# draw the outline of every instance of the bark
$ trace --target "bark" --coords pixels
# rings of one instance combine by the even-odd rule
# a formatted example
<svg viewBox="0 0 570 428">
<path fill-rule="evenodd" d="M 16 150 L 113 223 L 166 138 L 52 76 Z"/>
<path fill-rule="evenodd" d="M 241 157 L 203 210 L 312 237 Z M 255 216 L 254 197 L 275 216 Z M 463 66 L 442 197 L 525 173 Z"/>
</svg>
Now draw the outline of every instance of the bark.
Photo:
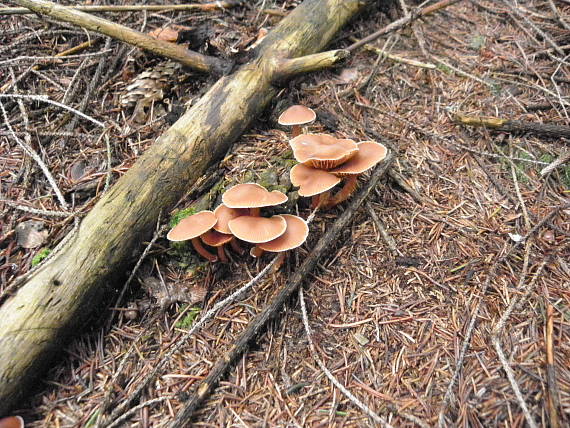
<svg viewBox="0 0 570 428">
<path fill-rule="evenodd" d="M 100 305 L 103 296 L 112 291 L 111 285 L 120 280 L 144 241 L 149 238 L 160 212 L 167 212 L 194 182 L 206 171 L 207 167 L 224 155 L 233 141 L 237 139 L 276 94 L 278 90 L 273 84 L 279 62 L 286 58 L 294 58 L 319 52 L 348 20 L 368 4 L 360 0 L 306 0 L 268 34 L 258 48 L 256 59 L 240 67 L 234 74 L 222 78 L 183 116 L 145 152 L 133 166 L 92 209 L 68 243 L 26 281 L 23 286 L 0 307 L 0 415 L 12 409 L 49 365 L 56 353 Z"/>
</svg>

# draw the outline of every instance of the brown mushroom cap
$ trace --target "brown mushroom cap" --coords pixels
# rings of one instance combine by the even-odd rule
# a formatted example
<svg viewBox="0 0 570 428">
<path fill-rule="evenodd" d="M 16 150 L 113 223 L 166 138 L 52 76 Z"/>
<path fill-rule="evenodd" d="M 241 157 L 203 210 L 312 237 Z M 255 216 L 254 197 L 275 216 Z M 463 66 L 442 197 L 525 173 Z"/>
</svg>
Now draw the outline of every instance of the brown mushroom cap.
<svg viewBox="0 0 570 428">
<path fill-rule="evenodd" d="M 24 428 L 24 421 L 22 417 L 20 416 L 12 416 L 8 417 L 0 418 L 0 428 Z"/>
<path fill-rule="evenodd" d="M 305 197 L 313 196 L 328 191 L 341 181 L 341 179 L 333 174 L 323 170 L 312 168 L 303 164 L 297 164 L 291 169 L 290 174 L 291 183 L 296 187 L 300 187 L 298 191 L 299 195 Z"/>
<path fill-rule="evenodd" d="M 384 159 L 387 154 L 387 148 L 383 145 L 379 143 L 371 141 L 366 141 L 364 142 L 358 143 L 358 151 L 356 155 L 345 163 L 338 167 L 330 171 L 330 173 L 340 176 L 353 175 L 357 175 L 362 173 L 371 168 Z"/>
<path fill-rule="evenodd" d="M 222 196 L 223 204 L 230 208 L 258 208 L 282 204 L 288 200 L 287 195 L 279 191 L 274 191 L 270 192 L 262 186 L 254 183 L 246 183 L 236 185 L 227 190 Z"/>
<path fill-rule="evenodd" d="M 171 241 L 183 241 L 195 238 L 201 235 L 211 229 L 215 225 L 217 221 L 216 217 L 212 211 L 202 211 L 200 212 L 185 218 L 180 221 L 177 226 L 170 230 L 166 238 Z"/>
<path fill-rule="evenodd" d="M 354 156 L 358 151 L 358 146 L 353 140 L 347 139 L 338 139 L 333 136 L 322 134 L 302 134 L 289 141 L 293 151 L 295 159 L 299 162 L 315 168 L 328 170 L 336 167 L 342 164 Z"/>
<path fill-rule="evenodd" d="M 217 221 L 216 225 L 214 226 L 214 230 L 224 234 L 232 234 L 228 226 L 228 222 L 233 219 L 245 215 L 249 215 L 249 209 L 245 208 L 230 208 L 223 204 L 220 204 L 214 211 Z"/>
<path fill-rule="evenodd" d="M 229 227 L 234 236 L 244 241 L 252 243 L 261 243 L 273 240 L 285 233 L 287 226 L 286 220 L 281 216 L 277 215 L 270 218 L 246 216 L 242 216 L 234 219 L 229 222 Z"/>
<path fill-rule="evenodd" d="M 306 240 L 309 232 L 309 228 L 305 220 L 297 216 L 286 214 L 280 215 L 285 219 L 287 226 L 285 233 L 276 239 L 268 242 L 257 244 L 257 246 L 265 251 L 274 252 L 279 252 L 291 250 L 303 244 Z"/>
<path fill-rule="evenodd" d="M 316 114 L 313 110 L 307 107 L 300 105 L 293 105 L 287 109 L 280 115 L 278 119 L 278 123 L 285 126 L 298 125 L 309 123 L 315 120 Z"/>
<path fill-rule="evenodd" d="M 213 247 L 218 247 L 223 245 L 229 242 L 234 238 L 232 234 L 227 234 L 221 233 L 215 230 L 216 229 L 211 229 L 206 232 L 200 236 L 201 240 L 206 244 Z"/>
</svg>

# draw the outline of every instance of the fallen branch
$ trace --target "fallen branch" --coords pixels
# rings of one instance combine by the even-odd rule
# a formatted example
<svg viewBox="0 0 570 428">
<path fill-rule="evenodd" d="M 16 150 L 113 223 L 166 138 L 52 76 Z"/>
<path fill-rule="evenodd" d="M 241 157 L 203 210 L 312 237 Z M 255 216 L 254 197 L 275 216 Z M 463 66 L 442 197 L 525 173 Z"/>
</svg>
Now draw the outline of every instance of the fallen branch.
<svg viewBox="0 0 570 428">
<path fill-rule="evenodd" d="M 386 174 L 394 158 L 394 154 L 390 154 L 383 163 L 375 169 L 368 182 L 350 202 L 342 214 L 328 229 L 308 255 L 303 263 L 293 274 L 288 281 L 277 293 L 271 302 L 251 321 L 232 347 L 223 357 L 218 360 L 211 370 L 209 375 L 202 382 L 197 389 L 195 394 L 183 408 L 169 427 L 174 428 L 187 426 L 194 413 L 213 390 L 222 377 L 247 348 L 249 343 L 257 337 L 268 321 L 275 317 L 280 310 L 315 267 L 320 259 L 330 248 L 334 243 L 338 235 L 351 221 L 358 209 L 366 199 L 369 193 L 378 183 L 381 177 Z"/>
<path fill-rule="evenodd" d="M 233 143 L 272 100 L 279 90 L 272 84 L 276 71 L 275 66 L 282 58 L 294 58 L 319 52 L 354 15 L 369 5 L 361 0 L 306 0 L 290 13 L 263 40 L 256 52 L 256 57 L 230 75 L 223 77 L 141 156 L 129 170 L 101 198 L 82 222 L 77 231 L 69 237 L 53 256 L 22 282 L 22 286 L 0 306 L 0 415 L 9 412 L 24 395 L 29 387 L 37 384 L 36 377 L 44 375 L 47 367 L 69 338 L 74 335 L 112 289 L 112 285 L 123 279 L 124 272 L 131 267 L 146 241 L 152 236 L 160 212 L 168 212 L 190 187 L 210 166 L 223 157 Z"/>
<path fill-rule="evenodd" d="M 175 5 L 90 5 L 64 6 L 68 9 L 91 13 L 102 12 L 118 12 L 141 11 L 155 12 L 200 10 L 204 11 L 230 8 L 239 5 L 244 0 L 228 0 L 224 1 L 218 1 L 207 3 L 199 3 Z M 34 12 L 24 7 L 5 7 L 0 9 L 0 15 L 13 15 L 30 14 Z"/>
<path fill-rule="evenodd" d="M 79 26 L 85 29 L 100 33 L 151 52 L 164 57 L 169 58 L 197 71 L 219 75 L 229 70 L 229 64 L 217 58 L 191 51 L 179 45 L 155 39 L 145 34 L 114 22 L 44 0 L 14 0 L 14 2 L 39 14 L 49 16 L 58 20 Z"/>
<path fill-rule="evenodd" d="M 473 116 L 456 113 L 452 115 L 455 122 L 462 125 L 476 127 L 482 127 L 493 130 L 514 133 L 531 133 L 552 138 L 570 138 L 570 126 L 561 125 L 545 124 L 526 121 L 502 119 L 497 117 L 479 116 Z"/>
</svg>

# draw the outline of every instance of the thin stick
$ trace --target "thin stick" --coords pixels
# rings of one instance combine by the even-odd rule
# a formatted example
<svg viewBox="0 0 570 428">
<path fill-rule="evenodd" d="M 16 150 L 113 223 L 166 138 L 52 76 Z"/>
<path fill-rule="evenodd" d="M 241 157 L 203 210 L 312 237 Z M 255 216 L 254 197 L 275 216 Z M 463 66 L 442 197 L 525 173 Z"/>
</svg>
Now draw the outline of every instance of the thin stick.
<svg viewBox="0 0 570 428">
<path fill-rule="evenodd" d="M 196 3 L 176 5 L 90 5 L 64 6 L 69 9 L 92 13 L 101 12 L 119 12 L 142 11 L 156 12 L 161 11 L 177 11 L 200 10 L 205 11 L 230 8 L 239 5 L 244 0 L 224 1 L 218 1 L 207 3 Z M 31 14 L 33 12 L 26 8 L 20 7 L 6 7 L 0 9 L 0 15 L 10 15 Z"/>
<path fill-rule="evenodd" d="M 312 340 L 312 337 L 307 315 L 302 287 L 299 287 L 299 291 L 298 291 L 302 314 L 302 318 L 309 345 L 310 351 L 314 359 L 320 368 L 333 385 L 341 391 L 348 399 L 376 422 L 388 428 L 392 428 L 392 426 L 383 418 L 377 414 L 355 396 L 336 379 L 319 357 Z"/>
<path fill-rule="evenodd" d="M 556 379 L 556 373 L 554 359 L 553 332 L 554 316 L 554 306 L 548 303 L 546 312 L 547 316 L 545 337 L 546 357 L 546 361 L 547 381 L 548 389 L 547 393 L 548 397 L 548 408 L 549 420 L 551 428 L 559 428 L 560 426 L 558 414 L 558 408 L 560 404 L 559 395 Z"/>
<path fill-rule="evenodd" d="M 206 73 L 223 74 L 227 67 L 225 62 L 215 57 L 203 55 L 189 50 L 181 46 L 164 41 L 155 39 L 148 35 L 111 21 L 76 10 L 70 9 L 46 0 L 13 0 L 16 4 L 23 6 L 37 13 L 93 31 L 103 34 L 113 38 L 171 59 L 195 70 Z"/>
<path fill-rule="evenodd" d="M 0 199 L 0 203 L 4 203 L 20 211 L 27 212 L 33 214 L 40 215 L 48 217 L 69 217 L 70 215 L 74 215 L 68 212 L 47 210 L 39 209 L 18 204 L 16 202 L 4 199 Z"/>
<path fill-rule="evenodd" d="M 2 112 L 4 118 L 4 122 L 8 129 L 12 134 L 12 136 L 15 140 L 22 148 L 38 165 L 46 177 L 62 207 L 66 210 L 68 210 L 68 205 L 63 196 L 54 178 L 48 168 L 37 153 L 26 143 L 22 140 L 15 134 L 11 125 L 9 121 L 7 113 L 4 107 L 4 104 L 0 101 L 0 108 Z M 0 95 L 0 99 L 3 97 Z"/>
<path fill-rule="evenodd" d="M 108 428 L 112 428 L 118 426 L 138 411 L 150 405 L 162 402 L 170 398 L 171 397 L 158 397 L 160 398 L 151 399 L 144 402 L 132 408 L 124 414 L 119 418 L 115 420 L 112 424 L 108 425 Z"/>
<path fill-rule="evenodd" d="M 369 181 L 351 201 L 340 217 L 332 224 L 321 238 L 302 264 L 290 278 L 288 282 L 281 288 L 270 303 L 251 321 L 232 347 L 223 357 L 218 360 L 207 376 L 198 387 L 195 394 L 177 415 L 174 421 L 169 427 L 176 428 L 188 425 L 194 413 L 213 390 L 221 378 L 246 349 L 249 343 L 254 340 L 268 321 L 276 316 L 278 312 L 289 299 L 317 264 L 320 259 L 330 247 L 338 235 L 349 223 L 372 189 L 376 186 L 380 179 L 388 170 L 394 158 L 392 152 L 382 164 L 374 170 Z"/>
</svg>

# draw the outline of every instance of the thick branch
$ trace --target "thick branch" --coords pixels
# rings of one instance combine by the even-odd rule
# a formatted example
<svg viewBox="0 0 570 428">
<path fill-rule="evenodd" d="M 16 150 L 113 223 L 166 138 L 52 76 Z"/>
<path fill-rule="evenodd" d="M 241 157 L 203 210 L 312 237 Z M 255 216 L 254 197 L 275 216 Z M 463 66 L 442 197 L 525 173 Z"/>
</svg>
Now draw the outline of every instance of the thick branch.
<svg viewBox="0 0 570 428">
<path fill-rule="evenodd" d="M 275 82 L 285 81 L 298 75 L 304 73 L 316 71 L 331 67 L 340 61 L 348 57 L 350 53 L 346 50 L 341 49 L 337 50 L 333 50 L 315 54 L 303 56 L 298 58 L 286 59 L 279 60 L 276 69 Z"/>
<path fill-rule="evenodd" d="M 142 243 L 151 235 L 160 212 L 167 212 L 208 167 L 223 157 L 231 145 L 271 101 L 278 91 L 272 84 L 274 78 L 276 58 L 293 58 L 321 51 L 344 24 L 368 3 L 358 0 L 306 0 L 287 16 L 260 44 L 256 59 L 240 67 L 234 74 L 222 78 L 140 157 L 137 161 L 100 200 L 83 220 L 79 228 L 64 247 L 27 279 L 23 286 L 0 307 L 0 414 L 8 412 L 23 396 L 30 386 L 37 384 L 36 377 L 43 375 L 57 352 L 99 306 L 102 298 L 110 292 L 114 283 L 120 280 L 142 247 Z"/>
<path fill-rule="evenodd" d="M 508 132 L 527 132 L 552 138 L 570 138 L 570 127 L 563 125 L 545 124 L 526 121 L 502 119 L 497 117 L 472 116 L 456 113 L 453 117 L 456 122 L 465 126 L 482 127 L 499 131 Z"/>
<path fill-rule="evenodd" d="M 14 2 L 39 14 L 46 15 L 58 20 L 77 25 L 88 30 L 94 31 L 171 59 L 200 72 L 212 73 L 220 75 L 228 69 L 228 65 L 219 59 L 188 50 L 181 46 L 153 38 L 147 35 L 119 24 L 76 10 L 72 9 L 44 0 L 14 0 Z"/>
</svg>

